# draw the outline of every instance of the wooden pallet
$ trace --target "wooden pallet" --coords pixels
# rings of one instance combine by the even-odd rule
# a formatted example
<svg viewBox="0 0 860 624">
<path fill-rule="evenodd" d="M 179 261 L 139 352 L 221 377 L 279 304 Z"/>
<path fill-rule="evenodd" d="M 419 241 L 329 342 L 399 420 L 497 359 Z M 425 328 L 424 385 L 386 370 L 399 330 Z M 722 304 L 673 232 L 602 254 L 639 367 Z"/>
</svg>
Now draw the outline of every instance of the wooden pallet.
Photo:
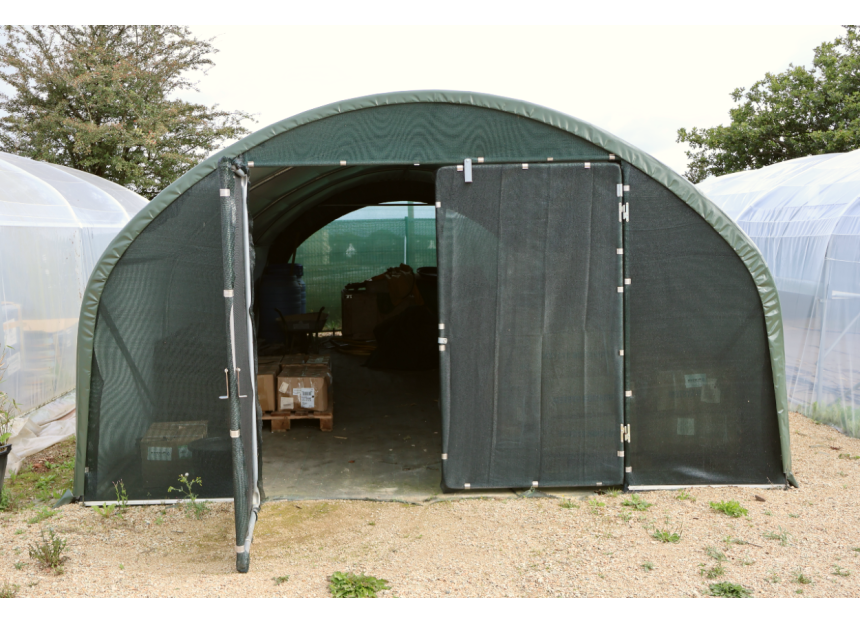
<svg viewBox="0 0 860 624">
<path fill-rule="evenodd" d="M 322 411 L 310 410 L 290 410 L 292 411 L 274 412 L 268 412 L 263 415 L 262 420 L 267 420 L 272 422 L 272 431 L 286 431 L 290 430 L 290 423 L 292 420 L 307 419 L 318 419 L 321 431 L 333 431 L 333 410 Z"/>
</svg>

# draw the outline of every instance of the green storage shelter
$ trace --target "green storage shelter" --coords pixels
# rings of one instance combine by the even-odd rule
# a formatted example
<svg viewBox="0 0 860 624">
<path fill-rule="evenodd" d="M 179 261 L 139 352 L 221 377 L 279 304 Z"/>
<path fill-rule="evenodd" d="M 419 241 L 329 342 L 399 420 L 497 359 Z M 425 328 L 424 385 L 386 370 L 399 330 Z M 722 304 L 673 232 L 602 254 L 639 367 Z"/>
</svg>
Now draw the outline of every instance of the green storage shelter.
<svg viewBox="0 0 860 624">
<path fill-rule="evenodd" d="M 439 420 L 442 483 L 448 489 L 623 486 L 632 489 L 705 485 L 783 486 L 792 482 L 781 313 L 775 283 L 756 246 L 719 208 L 668 167 L 623 141 L 581 120 L 526 102 L 467 92 L 420 91 L 363 97 L 318 108 L 267 127 L 212 156 L 165 189 L 128 224 L 103 254 L 91 277 L 83 300 L 78 339 L 78 441 L 75 494 L 90 502 L 113 499 L 113 483 L 122 478 L 132 501 L 160 501 L 168 495 L 151 491 L 141 479 L 141 441 L 154 423 L 205 422 L 206 437 L 227 440 L 233 468 L 206 475 L 209 497 L 235 500 L 237 568 L 247 570 L 254 523 L 261 501 L 261 413 L 254 388 L 257 353 L 252 313 L 255 267 L 289 258 L 302 241 L 355 207 L 407 200 L 435 206 L 438 277 Z"/>
</svg>

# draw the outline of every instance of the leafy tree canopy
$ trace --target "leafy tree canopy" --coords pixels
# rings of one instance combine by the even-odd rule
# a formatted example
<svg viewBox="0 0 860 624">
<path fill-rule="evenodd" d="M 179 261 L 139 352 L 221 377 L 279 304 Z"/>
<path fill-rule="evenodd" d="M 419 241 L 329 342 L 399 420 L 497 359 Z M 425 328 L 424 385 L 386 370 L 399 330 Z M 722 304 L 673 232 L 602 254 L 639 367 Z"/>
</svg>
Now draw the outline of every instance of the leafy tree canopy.
<svg viewBox="0 0 860 624">
<path fill-rule="evenodd" d="M 174 92 L 196 88 L 187 72 L 207 69 L 214 63 L 207 57 L 217 51 L 209 40 L 196 40 L 185 26 L 119 26 L 4 26 L 5 41 L 0 42 L 0 79 L 14 89 L 11 96 L 0 95 L 0 150 L 85 171 L 119 183 L 150 199 L 227 140 L 239 138 L 247 132 L 241 123 L 252 118 L 247 113 L 222 111 L 173 97 Z"/>
<path fill-rule="evenodd" d="M 812 69 L 790 65 L 786 71 L 778 74 L 769 73 L 749 89 L 739 88 L 730 94 L 738 105 L 730 110 L 731 125 L 708 128 L 678 129 L 677 142 L 688 143 L 690 148 L 686 153 L 690 161 L 685 177 L 696 184 L 708 177 L 759 168 L 782 161 L 810 155 L 848 151 L 860 148 L 860 34 L 857 26 L 846 26 L 846 33 L 833 41 L 823 43 L 815 49 Z"/>
</svg>

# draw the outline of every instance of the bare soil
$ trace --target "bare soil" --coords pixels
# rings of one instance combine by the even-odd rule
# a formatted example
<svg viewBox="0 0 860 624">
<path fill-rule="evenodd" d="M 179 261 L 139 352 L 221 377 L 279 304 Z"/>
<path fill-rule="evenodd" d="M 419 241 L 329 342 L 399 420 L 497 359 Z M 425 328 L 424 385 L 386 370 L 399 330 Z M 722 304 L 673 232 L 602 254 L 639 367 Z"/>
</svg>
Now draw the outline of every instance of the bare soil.
<svg viewBox="0 0 860 624">
<path fill-rule="evenodd" d="M 0 513 L 0 585 L 18 586 L 17 596 L 216 597 L 265 596 L 320 597 L 329 595 L 327 577 L 335 571 L 364 573 L 387 579 L 392 589 L 381 594 L 407 597 L 488 596 L 630 596 L 695 597 L 708 595 L 710 584 L 726 581 L 744 586 L 756 597 L 860 597 L 860 441 L 792 413 L 791 423 L 794 470 L 802 486 L 798 489 L 695 488 L 686 491 L 693 499 L 679 500 L 679 492 L 647 492 L 640 496 L 653 505 L 642 512 L 621 504 L 631 496 L 611 492 L 572 501 L 567 509 L 558 498 L 470 499 L 412 505 L 353 501 L 279 502 L 264 504 L 256 529 L 250 574 L 234 572 L 232 506 L 219 504 L 198 521 L 179 508 L 152 507 L 129 509 L 122 518 L 103 519 L 91 508 L 64 506 L 57 515 L 29 525 L 34 510 Z M 49 524 L 68 544 L 63 574 L 56 575 L 28 557 L 28 547 Z M 749 513 L 736 519 L 711 509 L 709 502 L 737 500 Z M 678 543 L 663 543 L 651 536 L 657 529 L 681 535 Z M 278 585 L 273 579 L 288 575 L 289 580 Z"/>
</svg>

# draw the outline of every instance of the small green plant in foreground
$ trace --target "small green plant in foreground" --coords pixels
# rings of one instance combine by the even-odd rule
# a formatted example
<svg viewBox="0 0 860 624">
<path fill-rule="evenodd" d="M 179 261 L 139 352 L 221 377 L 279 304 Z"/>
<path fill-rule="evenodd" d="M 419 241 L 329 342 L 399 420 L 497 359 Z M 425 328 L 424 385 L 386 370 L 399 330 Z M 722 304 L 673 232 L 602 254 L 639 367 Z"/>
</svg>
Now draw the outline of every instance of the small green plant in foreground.
<svg viewBox="0 0 860 624">
<path fill-rule="evenodd" d="M 185 499 L 184 505 L 187 514 L 192 515 L 199 520 L 209 509 L 207 502 L 197 502 L 198 495 L 193 490 L 194 485 L 202 486 L 202 480 L 199 476 L 193 479 L 188 479 L 188 473 L 179 476 L 178 480 L 181 487 L 174 487 L 172 486 L 168 488 L 168 493 L 176 492 L 183 495 Z"/>
<path fill-rule="evenodd" d="M 735 518 L 748 515 L 748 510 L 740 505 L 739 501 L 731 500 L 729 501 L 710 502 L 710 507 L 714 510 Z"/>
<path fill-rule="evenodd" d="M 11 494 L 7 487 L 0 492 L 0 511 L 5 511 L 10 510 L 13 506 L 14 502 Z"/>
<path fill-rule="evenodd" d="M 688 491 L 682 490 L 674 497 L 678 500 L 689 500 L 695 502 L 696 498 L 691 495 Z"/>
<path fill-rule="evenodd" d="M 727 559 L 726 555 L 721 551 L 713 547 L 707 547 L 706 551 L 706 555 L 720 562 L 726 561 Z"/>
<path fill-rule="evenodd" d="M 116 508 L 116 504 L 106 504 L 106 503 L 100 506 L 96 505 L 93 508 L 98 515 L 104 519 L 108 518 L 114 515 Z"/>
<path fill-rule="evenodd" d="M 387 584 L 387 580 L 365 575 L 357 575 L 350 573 L 334 572 L 329 578 L 329 588 L 333 597 L 338 598 L 373 598 L 377 597 L 377 592 L 391 589 Z"/>
<path fill-rule="evenodd" d="M 27 520 L 27 524 L 35 524 L 52 517 L 58 513 L 58 511 L 43 507 L 37 511 L 35 516 Z"/>
<path fill-rule="evenodd" d="M 596 515 L 599 514 L 601 508 L 605 508 L 606 504 L 604 502 L 593 499 L 588 499 L 588 503 L 591 513 Z"/>
<path fill-rule="evenodd" d="M 558 505 L 565 509 L 577 509 L 581 505 L 574 503 L 572 499 L 565 499 Z"/>
<path fill-rule="evenodd" d="M 26 565 L 26 563 L 22 561 L 18 561 L 13 564 L 16 570 L 20 570 L 24 568 Z"/>
<path fill-rule="evenodd" d="M 737 584 L 726 582 L 719 583 L 714 583 L 709 585 L 709 594 L 712 596 L 726 598 L 746 598 L 750 597 L 752 593 L 749 589 Z"/>
<path fill-rule="evenodd" d="M 668 529 L 657 529 L 650 535 L 655 539 L 663 543 L 676 543 L 680 542 L 681 537 L 680 533 L 671 531 Z"/>
<path fill-rule="evenodd" d="M 770 531 L 763 533 L 764 538 L 772 540 L 779 541 L 781 546 L 786 546 L 789 541 L 790 534 L 788 533 L 780 526 L 778 532 Z"/>
<path fill-rule="evenodd" d="M 646 561 L 641 564 L 641 566 L 644 570 L 649 571 L 653 570 L 654 569 L 654 565 L 651 561 Z"/>
<path fill-rule="evenodd" d="M 56 535 L 52 527 L 48 527 L 47 532 L 42 528 L 40 541 L 29 545 L 29 556 L 58 574 L 62 574 L 62 569 L 61 564 L 67 559 L 63 554 L 67 547 L 66 540 L 61 538 Z"/>
<path fill-rule="evenodd" d="M 625 523 L 629 523 L 632 517 L 632 513 L 623 511 L 621 511 L 620 513 L 619 511 L 619 516 Z"/>
<path fill-rule="evenodd" d="M 274 581 L 276 585 L 280 585 L 288 581 L 289 581 L 289 575 L 285 575 L 283 576 L 273 577 L 273 581 Z"/>
<path fill-rule="evenodd" d="M 654 504 L 649 503 L 643 499 L 637 494 L 633 493 L 629 499 L 622 502 L 622 506 L 631 507 L 638 511 L 644 511 Z"/>
<path fill-rule="evenodd" d="M 832 572 L 833 575 L 844 577 L 850 576 L 850 571 L 846 569 L 842 568 L 838 565 L 833 565 L 834 568 Z"/>
<path fill-rule="evenodd" d="M 699 564 L 700 568 L 699 573 L 709 579 L 715 579 L 725 574 L 725 569 L 721 562 L 717 564 L 710 568 L 706 568 L 704 564 Z"/>
<path fill-rule="evenodd" d="M 797 569 L 797 570 L 793 572 L 793 581 L 797 583 L 806 585 L 812 583 L 811 577 L 807 576 L 803 573 L 801 569 Z"/>
<path fill-rule="evenodd" d="M 0 598 L 15 598 L 19 589 L 19 586 L 13 584 L 5 583 L 0 586 Z"/>
</svg>

